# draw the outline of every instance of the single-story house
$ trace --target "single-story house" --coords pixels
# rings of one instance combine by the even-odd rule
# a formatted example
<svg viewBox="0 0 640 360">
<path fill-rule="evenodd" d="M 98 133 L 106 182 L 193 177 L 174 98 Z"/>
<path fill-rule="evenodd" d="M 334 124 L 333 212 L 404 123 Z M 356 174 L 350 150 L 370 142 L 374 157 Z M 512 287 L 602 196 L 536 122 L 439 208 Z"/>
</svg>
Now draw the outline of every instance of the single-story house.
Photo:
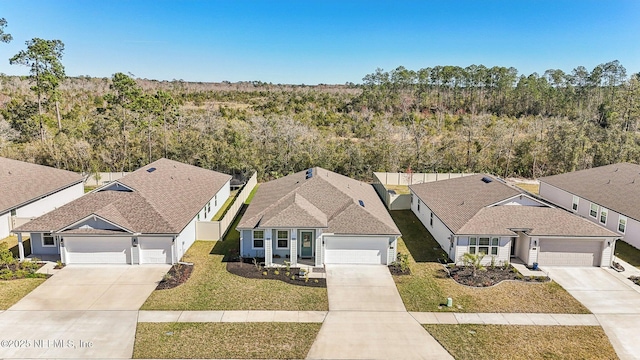
<svg viewBox="0 0 640 360">
<path fill-rule="evenodd" d="M 397 242 L 400 232 L 371 185 L 321 168 L 316 167 L 261 184 L 237 227 L 240 234 L 241 256 L 264 258 L 267 266 L 288 260 L 294 265 L 301 261 L 320 268 L 325 264 L 389 264 L 397 259 Z"/>
<path fill-rule="evenodd" d="M 83 177 L 79 174 L 73 172 L 11 159 L 0 157 L 0 239 L 8 237 L 14 228 L 29 220 L 42 215 L 78 198 L 84 194 Z"/>
<path fill-rule="evenodd" d="M 160 159 L 55 210 L 25 224 L 14 230 L 20 234 L 29 233 L 31 237 L 32 255 L 59 255 L 64 264 L 120 264 L 177 263 L 196 239 L 196 221 L 209 221 L 223 205 L 230 195 L 230 182 L 232 176 L 166 159 Z"/>
<path fill-rule="evenodd" d="M 411 206 L 412 210 L 450 258 L 460 264 L 465 253 L 485 253 L 483 263 L 505 263 L 517 258 L 527 264 L 574 266 L 600 266 L 607 267 L 611 265 L 615 243 L 621 236 L 566 211 L 552 206 L 531 196 L 493 176 L 480 174 L 471 176 L 409 186 L 412 194 Z"/>
<path fill-rule="evenodd" d="M 618 163 L 589 169 L 540 178 L 540 196 L 551 203 L 568 210 L 623 236 L 625 241 L 635 247 L 640 249 L 640 165 L 628 163 Z"/>
</svg>

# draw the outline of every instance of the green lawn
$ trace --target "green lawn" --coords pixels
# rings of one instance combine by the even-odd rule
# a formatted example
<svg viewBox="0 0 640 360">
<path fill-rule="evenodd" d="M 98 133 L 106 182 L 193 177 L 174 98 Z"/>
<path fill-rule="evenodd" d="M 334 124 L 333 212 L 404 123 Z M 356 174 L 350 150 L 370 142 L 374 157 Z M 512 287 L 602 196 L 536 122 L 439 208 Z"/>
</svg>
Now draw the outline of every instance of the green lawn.
<svg viewBox="0 0 640 360">
<path fill-rule="evenodd" d="M 7 243 L 9 250 L 13 253 L 14 257 L 18 258 L 19 256 L 18 244 L 18 240 L 17 236 L 10 236 L 0 240 L 0 243 Z M 30 238 L 23 236 L 23 245 L 25 253 L 24 256 L 29 256 L 31 253 Z"/>
<path fill-rule="evenodd" d="M 251 192 L 247 198 L 244 203 L 247 204 L 249 204 L 255 195 L 255 194 L 257 191 L 260 184 L 256 184 L 256 185 Z"/>
<path fill-rule="evenodd" d="M 226 271 L 225 255 L 239 248 L 239 234 L 235 228 L 243 212 L 238 217 L 231 226 L 224 240 L 215 242 L 197 241 L 186 253 L 184 260 L 195 264 L 191 278 L 185 283 L 173 289 L 154 291 L 142 307 L 143 310 L 328 310 L 327 288 L 317 288 L 294 285 L 275 280 L 249 279 L 234 275 Z M 245 266 L 254 266 L 249 263 Z"/>
<path fill-rule="evenodd" d="M 541 359 L 592 360 L 618 359 L 616 354 L 602 328 L 598 326 L 524 326 L 502 325 L 477 325 L 466 324 L 462 325 L 424 325 L 427 331 L 456 359 L 492 360 Z"/>
<path fill-rule="evenodd" d="M 410 266 L 412 275 L 394 276 L 396 285 L 408 311 L 498 312 L 557 313 L 590 313 L 587 309 L 555 282 L 541 283 L 504 282 L 490 288 L 475 288 L 463 286 L 448 278 L 441 264 L 435 261 L 444 255 L 438 244 L 410 210 L 390 211 L 403 236 L 398 242 L 398 251 L 410 254 Z M 449 296 L 453 299 L 454 306 L 450 308 L 441 306 Z"/>
<path fill-rule="evenodd" d="M 300 359 L 305 358 L 322 324 L 290 323 L 139 323 L 137 327 L 133 354 L 133 358 L 219 358 Z"/>
<path fill-rule="evenodd" d="M 615 251 L 615 255 L 624 261 L 636 267 L 640 267 L 640 250 L 639 250 L 625 242 L 619 239 L 616 243 Z"/>
<path fill-rule="evenodd" d="M 232 190 L 229 197 L 222 206 L 212 219 L 212 221 L 218 221 L 224 217 L 228 210 L 235 200 L 239 192 L 238 190 Z"/>
<path fill-rule="evenodd" d="M 4 310 L 9 308 L 45 281 L 47 279 L 39 278 L 23 278 L 25 279 L 7 280 L 0 280 L 0 310 Z"/>
</svg>

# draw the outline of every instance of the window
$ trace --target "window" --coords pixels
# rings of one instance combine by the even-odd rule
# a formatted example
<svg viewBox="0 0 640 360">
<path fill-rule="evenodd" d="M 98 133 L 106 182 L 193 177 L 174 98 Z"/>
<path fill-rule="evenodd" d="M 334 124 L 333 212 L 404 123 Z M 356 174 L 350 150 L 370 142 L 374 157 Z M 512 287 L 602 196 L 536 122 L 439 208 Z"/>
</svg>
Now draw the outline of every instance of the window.
<svg viewBox="0 0 640 360">
<path fill-rule="evenodd" d="M 607 220 L 608 210 L 605 208 L 601 208 L 600 213 L 600 218 L 599 220 L 601 224 L 605 224 L 606 226 Z"/>
<path fill-rule="evenodd" d="M 214 206 L 217 207 L 217 195 L 215 195 L 214 198 Z"/>
<path fill-rule="evenodd" d="M 591 203 L 590 208 L 590 216 L 594 218 L 597 218 L 598 205 L 593 203 Z"/>
<path fill-rule="evenodd" d="M 432 211 L 430 214 L 430 226 L 433 227 L 433 219 L 434 217 Z"/>
<path fill-rule="evenodd" d="M 624 234 L 626 229 L 627 217 L 623 216 L 624 215 L 619 215 L 618 230 L 620 232 Z"/>
<path fill-rule="evenodd" d="M 417 211 L 420 212 L 420 200 L 418 200 L 417 205 Z"/>
<path fill-rule="evenodd" d="M 43 234 L 42 241 L 42 246 L 45 247 L 51 247 L 55 246 L 55 241 L 52 235 L 50 234 Z"/>
<path fill-rule="evenodd" d="M 262 230 L 254 230 L 253 233 L 253 248 L 264 248 L 264 231 Z"/>
<path fill-rule="evenodd" d="M 479 238 L 471 237 L 469 243 L 469 253 L 473 254 L 480 253 L 484 253 L 485 255 L 496 256 L 498 255 L 499 243 L 499 238 L 495 237 L 494 238 L 484 237 Z"/>
<path fill-rule="evenodd" d="M 16 209 L 12 209 L 10 213 L 10 216 L 16 216 Z"/>
<path fill-rule="evenodd" d="M 207 205 L 207 212 L 210 212 L 211 210 L 210 206 L 210 202 L 208 202 Z"/>
<path fill-rule="evenodd" d="M 289 231 L 285 230 L 278 230 L 277 233 L 277 248 L 286 248 L 288 247 L 289 239 Z"/>
<path fill-rule="evenodd" d="M 198 213 L 197 216 L 197 221 L 200 221 L 200 213 Z"/>
<path fill-rule="evenodd" d="M 572 210 L 577 212 L 579 203 L 579 198 L 577 196 L 573 196 L 572 205 Z"/>
<path fill-rule="evenodd" d="M 413 200 L 414 196 L 412 195 L 410 198 L 410 204 L 413 205 Z"/>
</svg>

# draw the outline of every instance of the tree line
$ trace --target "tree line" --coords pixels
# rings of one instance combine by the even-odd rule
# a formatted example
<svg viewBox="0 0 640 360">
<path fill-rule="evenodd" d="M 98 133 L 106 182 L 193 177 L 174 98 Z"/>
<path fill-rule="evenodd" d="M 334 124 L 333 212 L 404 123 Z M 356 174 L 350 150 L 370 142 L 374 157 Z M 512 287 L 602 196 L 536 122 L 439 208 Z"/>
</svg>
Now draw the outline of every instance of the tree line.
<svg viewBox="0 0 640 360">
<path fill-rule="evenodd" d="M 503 176 L 536 177 L 622 161 L 638 162 L 640 158 L 638 123 L 640 115 L 640 75 L 629 75 L 618 61 L 603 63 L 590 70 L 580 66 L 568 71 L 556 69 L 525 75 L 513 68 L 473 65 L 466 67 L 442 66 L 413 70 L 400 67 L 388 72 L 380 69 L 364 76 L 361 84 L 311 86 L 272 84 L 260 82 L 224 83 L 201 83 L 136 79 L 133 74 L 117 73 L 110 78 L 66 77 L 62 63 L 64 45 L 60 40 L 35 39 L 27 41 L 25 49 L 10 59 L 11 64 L 29 66 L 30 74 L 25 77 L 0 75 L 0 155 L 87 173 L 101 171 L 131 171 L 160 157 L 165 157 L 228 173 L 258 170 L 262 181 L 314 166 L 320 166 L 361 179 L 369 179 L 374 171 L 448 172 L 453 171 L 488 172 Z M 5 21 L 0 23 L 0 41 L 11 41 Z"/>
</svg>

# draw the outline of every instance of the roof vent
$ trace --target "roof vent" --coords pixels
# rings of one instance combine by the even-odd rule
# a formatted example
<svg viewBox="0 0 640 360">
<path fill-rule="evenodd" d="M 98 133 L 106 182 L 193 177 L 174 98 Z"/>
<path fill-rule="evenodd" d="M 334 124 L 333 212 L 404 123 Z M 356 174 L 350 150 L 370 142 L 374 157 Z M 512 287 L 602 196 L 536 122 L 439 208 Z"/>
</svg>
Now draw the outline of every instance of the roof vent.
<svg viewBox="0 0 640 360">
<path fill-rule="evenodd" d="M 365 207 L 364 201 L 362 200 L 358 200 L 360 206 Z"/>
<path fill-rule="evenodd" d="M 489 177 L 486 176 L 481 179 L 484 183 L 491 183 L 493 180 Z"/>
<path fill-rule="evenodd" d="M 306 175 L 305 179 L 309 179 L 312 178 L 313 174 L 313 169 L 311 168 L 306 171 Z"/>
<path fill-rule="evenodd" d="M 146 171 L 150 173 L 154 172 L 156 169 L 155 167 L 152 167 L 146 170 Z"/>
</svg>

